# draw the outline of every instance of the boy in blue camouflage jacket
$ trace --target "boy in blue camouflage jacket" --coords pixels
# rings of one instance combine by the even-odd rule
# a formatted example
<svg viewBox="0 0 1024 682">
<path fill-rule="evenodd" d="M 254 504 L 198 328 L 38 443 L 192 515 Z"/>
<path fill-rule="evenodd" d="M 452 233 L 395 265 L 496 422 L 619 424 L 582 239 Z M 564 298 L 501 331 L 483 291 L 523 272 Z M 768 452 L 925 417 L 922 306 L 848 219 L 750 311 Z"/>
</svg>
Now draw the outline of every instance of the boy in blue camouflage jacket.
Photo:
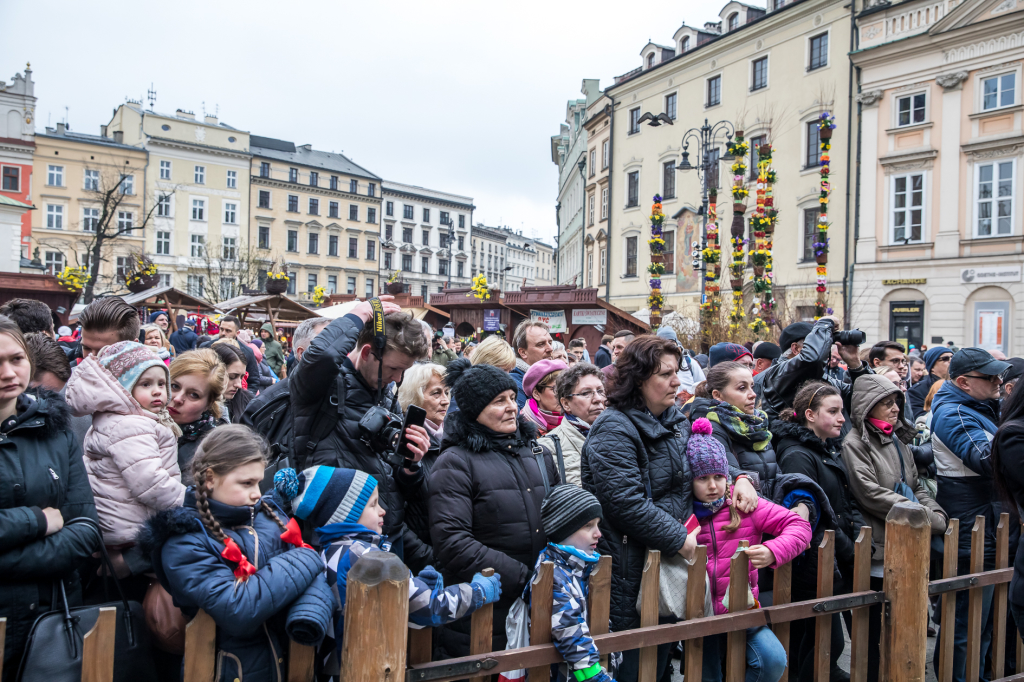
<svg viewBox="0 0 1024 682">
<path fill-rule="evenodd" d="M 601 536 L 598 525 L 603 513 L 600 504 L 591 493 L 572 485 L 562 485 L 554 487 L 541 506 L 541 517 L 543 528 L 549 542 L 539 555 L 534 574 L 543 562 L 550 561 L 554 564 L 553 575 L 552 642 L 566 663 L 552 666 L 552 679 L 558 682 L 612 682 L 612 678 L 600 663 L 600 654 L 592 638 L 587 621 L 587 608 L 590 576 L 600 557 L 596 547 Z M 535 576 L 528 581 L 523 599 L 529 605 L 531 596 L 529 591 Z M 614 669 L 621 656 L 614 653 L 609 665 Z"/>
<path fill-rule="evenodd" d="M 381 533 L 386 510 L 380 505 L 376 479 L 362 471 L 314 465 L 297 475 L 293 469 L 280 470 L 275 476 L 275 487 L 283 497 L 291 501 L 294 516 L 307 522 L 314 528 L 322 550 L 327 582 L 335 597 L 333 643 L 326 640 L 321 650 L 325 655 L 333 651 L 340 657 L 343 638 L 344 615 L 348 571 L 364 553 L 390 550 L 391 544 Z M 470 582 L 444 588 L 442 577 L 433 567 L 427 566 L 415 577 L 410 571 L 409 604 L 409 625 L 414 628 L 435 627 L 462 618 L 485 604 L 496 602 L 500 596 L 500 574 L 485 578 L 478 572 Z"/>
</svg>

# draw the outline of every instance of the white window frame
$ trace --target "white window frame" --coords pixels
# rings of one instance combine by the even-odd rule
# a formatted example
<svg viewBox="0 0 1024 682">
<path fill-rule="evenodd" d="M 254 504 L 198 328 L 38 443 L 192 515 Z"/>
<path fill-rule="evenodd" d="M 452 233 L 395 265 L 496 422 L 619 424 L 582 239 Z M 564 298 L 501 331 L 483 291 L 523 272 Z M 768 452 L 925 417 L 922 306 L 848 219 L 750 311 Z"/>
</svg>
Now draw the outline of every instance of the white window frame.
<svg viewBox="0 0 1024 682">
<path fill-rule="evenodd" d="M 930 96 L 928 90 L 921 90 L 913 92 L 905 93 L 900 93 L 893 98 L 892 108 L 893 114 L 892 128 L 897 128 L 912 127 L 910 126 L 921 125 L 929 121 Z M 919 122 L 913 122 L 914 105 L 913 107 L 914 98 L 919 95 L 923 95 L 925 99 L 924 106 L 924 119 Z M 901 124 L 899 119 L 900 113 L 900 102 L 905 99 L 910 100 L 910 121 L 905 124 Z"/>
<path fill-rule="evenodd" d="M 195 275 L 189 274 L 187 277 L 187 291 L 194 296 L 203 297 L 205 292 L 205 276 L 201 275 Z"/>
<path fill-rule="evenodd" d="M 754 56 L 748 61 L 748 92 L 760 92 L 769 89 L 770 85 L 770 68 L 771 62 L 770 57 L 770 53 L 765 53 Z M 762 59 L 766 60 L 765 77 L 765 86 L 755 89 L 754 76 L 754 64 Z"/>
<path fill-rule="evenodd" d="M 833 61 L 831 58 L 831 51 L 833 46 L 833 42 L 831 38 L 831 25 L 823 30 L 819 29 L 813 31 L 811 35 L 808 35 L 805 41 L 805 46 L 804 69 L 805 74 L 817 73 L 825 70 L 831 68 Z M 817 67 L 812 69 L 810 64 L 811 52 L 811 40 L 821 36 L 826 34 L 828 45 L 826 52 L 826 63 L 822 66 Z"/>
<path fill-rule="evenodd" d="M 623 234 L 621 240 L 621 270 L 623 279 L 630 279 L 639 278 L 642 271 L 640 260 L 640 244 L 642 236 L 638 228 L 631 228 L 628 232 Z M 637 255 L 636 274 L 632 275 L 627 275 L 628 265 L 628 238 L 637 238 Z"/>
<path fill-rule="evenodd" d="M 126 195 L 134 195 L 134 176 L 131 174 L 126 174 L 121 177 L 120 190 L 121 194 Z"/>
<path fill-rule="evenodd" d="M 193 258 L 201 258 L 205 257 L 205 252 L 206 248 L 205 241 L 205 235 L 199 234 L 190 234 L 190 256 Z"/>
<path fill-rule="evenodd" d="M 237 189 L 237 172 L 233 170 L 228 170 L 226 173 L 226 187 L 232 189 Z"/>
<path fill-rule="evenodd" d="M 600 220 L 604 221 L 608 219 L 609 201 L 609 188 L 606 186 L 601 189 L 601 213 Z"/>
<path fill-rule="evenodd" d="M 158 273 L 159 281 L 159 286 L 164 287 L 170 287 L 172 284 L 172 278 L 170 274 L 164 273 Z"/>
<path fill-rule="evenodd" d="M 64 165 L 56 165 L 48 164 L 47 181 L 47 185 L 55 187 L 64 187 Z"/>
<path fill-rule="evenodd" d="M 64 229 L 63 223 L 64 221 L 64 205 L 60 204 L 46 204 L 46 229 Z"/>
<path fill-rule="evenodd" d="M 703 90 L 704 108 L 706 109 L 721 106 L 722 102 L 723 89 L 722 86 L 723 76 L 722 72 L 709 75 L 705 79 Z M 719 98 L 717 103 L 711 104 L 709 100 L 709 88 L 710 82 L 716 78 L 719 80 L 718 93 Z"/>
<path fill-rule="evenodd" d="M 133 212 L 129 211 L 118 211 L 117 226 L 119 233 L 123 230 L 130 234 L 131 230 L 128 228 L 131 228 L 133 224 Z"/>
<path fill-rule="evenodd" d="M 608 169 L 609 165 L 610 142 L 609 138 L 602 141 L 602 162 L 601 169 L 604 170 Z"/>
<path fill-rule="evenodd" d="M 637 113 L 637 121 L 644 114 L 642 105 L 628 108 L 627 111 L 627 136 L 632 136 L 640 134 L 643 129 L 643 124 L 638 122 L 636 130 L 634 131 L 630 129 L 632 122 L 632 115 L 635 110 Z"/>
<path fill-rule="evenodd" d="M 159 176 L 161 180 L 170 180 L 171 178 L 172 166 L 171 161 L 165 160 L 161 160 L 159 166 Z"/>
<path fill-rule="evenodd" d="M 98 170 L 90 169 L 85 169 L 83 175 L 83 189 L 87 191 L 99 191 L 99 181 L 100 179 Z"/>
<path fill-rule="evenodd" d="M 100 209 L 92 207 L 83 207 L 82 211 L 82 231 L 89 232 L 95 232 L 100 216 Z M 89 229 L 90 221 L 94 220 L 92 229 Z"/>
<path fill-rule="evenodd" d="M 888 244 L 893 245 L 914 244 L 926 242 L 928 234 L 928 206 L 930 198 L 930 172 L 925 170 L 889 176 L 888 203 Z M 904 225 L 905 233 L 911 233 L 911 224 L 910 220 L 911 212 L 915 207 L 911 204 L 912 196 L 912 181 L 915 176 L 920 176 L 922 180 L 921 199 L 921 239 L 897 240 L 895 234 L 897 210 L 906 214 L 906 221 Z M 899 179 L 906 180 L 907 203 L 902 209 L 896 209 L 896 186 Z"/>
<path fill-rule="evenodd" d="M 977 111 L 982 112 L 989 112 L 1016 106 L 1021 100 L 1020 92 L 1021 82 L 1021 68 L 1016 68 L 996 73 L 988 73 L 978 76 L 976 80 L 977 102 Z M 1013 101 L 1009 104 L 1004 105 L 997 103 L 1001 98 L 1002 90 L 997 88 L 997 102 L 996 106 L 989 108 L 984 108 L 984 83 L 995 78 L 1000 88 L 1002 84 L 1002 78 L 1008 75 L 1014 75 L 1014 94 Z"/>
<path fill-rule="evenodd" d="M 223 206 L 224 208 L 224 224 L 237 224 L 238 204 L 234 202 L 224 202 Z"/>
<path fill-rule="evenodd" d="M 170 255 L 171 237 L 171 232 L 168 230 L 157 230 L 155 233 L 155 251 L 156 255 Z"/>
<path fill-rule="evenodd" d="M 59 251 L 46 251 L 44 255 L 45 271 L 52 275 L 57 275 L 63 270 L 65 262 L 64 254 Z"/>
<path fill-rule="evenodd" d="M 237 260 L 238 252 L 237 238 L 235 237 L 222 236 L 222 259 L 230 261 Z"/>
<path fill-rule="evenodd" d="M 237 289 L 237 281 L 235 277 L 220 277 L 219 282 L 221 300 L 227 300 L 234 297 Z"/>
<path fill-rule="evenodd" d="M 671 119 L 676 120 L 678 116 L 678 91 L 674 92 L 668 93 L 664 96 L 664 110 L 666 114 L 668 114 Z M 669 112 L 669 99 L 672 98 L 673 105 L 672 106 L 673 111 Z"/>
<path fill-rule="evenodd" d="M 1018 190 L 1017 158 L 990 159 L 982 163 L 975 163 L 973 171 L 972 204 L 972 219 L 971 236 L 976 239 L 984 239 L 1011 236 L 1018 232 L 1016 226 L 1017 221 L 1015 195 Z M 996 185 L 998 181 L 998 165 L 1005 162 L 1012 162 L 1012 171 L 1011 186 L 1014 192 L 1011 196 L 1010 226 L 1011 232 L 1004 234 L 999 234 L 998 229 L 997 203 L 998 199 Z M 988 165 L 993 166 L 993 197 L 987 201 L 992 201 L 993 207 L 991 218 L 993 222 L 992 234 L 982 236 L 978 232 L 979 206 L 978 189 L 980 177 L 980 168 Z"/>
<path fill-rule="evenodd" d="M 161 194 L 157 196 L 157 209 L 156 213 L 157 217 L 172 217 L 173 205 L 170 194 Z"/>
<path fill-rule="evenodd" d="M 201 185 L 205 185 L 205 178 L 206 170 L 205 166 L 196 164 L 194 167 L 194 184 Z"/>
<path fill-rule="evenodd" d="M 191 208 L 190 219 L 195 222 L 206 222 L 206 200 L 201 198 L 191 198 Z"/>
<path fill-rule="evenodd" d="M 641 192 L 642 174 L 642 170 L 640 166 L 632 166 L 624 169 L 623 180 L 623 206 L 624 210 L 633 210 L 638 208 L 642 203 Z M 634 172 L 637 172 L 637 205 L 629 206 L 629 175 Z"/>
</svg>

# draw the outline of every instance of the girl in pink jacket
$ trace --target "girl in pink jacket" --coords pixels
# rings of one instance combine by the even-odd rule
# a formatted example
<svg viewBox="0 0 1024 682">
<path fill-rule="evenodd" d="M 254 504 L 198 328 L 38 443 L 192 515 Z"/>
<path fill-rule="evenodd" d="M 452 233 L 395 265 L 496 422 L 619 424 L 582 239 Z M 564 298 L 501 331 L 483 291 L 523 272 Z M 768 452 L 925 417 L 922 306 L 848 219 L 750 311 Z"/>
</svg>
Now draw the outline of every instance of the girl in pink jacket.
<svg viewBox="0 0 1024 682">
<path fill-rule="evenodd" d="M 111 551 L 116 568 L 127 570 L 120 554 L 133 546 L 138 529 L 153 513 L 183 505 L 185 491 L 177 460 L 177 438 L 181 432 L 167 411 L 169 384 L 168 368 L 152 348 L 132 341 L 122 341 L 103 348 L 97 356 L 86 357 L 74 371 L 66 389 L 66 401 L 77 416 L 92 415 L 92 424 L 84 440 L 85 464 L 94 496 L 104 543 Z"/>
<path fill-rule="evenodd" d="M 695 543 L 707 546 L 708 564 L 707 568 L 715 614 L 728 613 L 727 595 L 730 577 L 730 561 L 737 551 L 741 540 L 749 541 L 748 608 L 759 608 L 757 568 L 772 567 L 787 563 L 805 550 L 811 538 L 811 526 L 796 514 L 765 499 L 760 499 L 755 510 L 749 514 L 743 514 L 730 503 L 727 456 L 721 443 L 712 436 L 712 425 L 706 418 L 694 420 L 687 448 L 687 454 L 693 478 L 694 513 L 701 525 Z M 768 627 L 747 629 L 746 655 L 747 661 L 746 682 L 778 682 L 787 665 L 786 652 Z M 719 651 L 725 644 L 725 634 L 704 638 L 703 682 L 719 682 L 722 678 Z M 762 543 L 762 534 L 775 536 Z"/>
</svg>

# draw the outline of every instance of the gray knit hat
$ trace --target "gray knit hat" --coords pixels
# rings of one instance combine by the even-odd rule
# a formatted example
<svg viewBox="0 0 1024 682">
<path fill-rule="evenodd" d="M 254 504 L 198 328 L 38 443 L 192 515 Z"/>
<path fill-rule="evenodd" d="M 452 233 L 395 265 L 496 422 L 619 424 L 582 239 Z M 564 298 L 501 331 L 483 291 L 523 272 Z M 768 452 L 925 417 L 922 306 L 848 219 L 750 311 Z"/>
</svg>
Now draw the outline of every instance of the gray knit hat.
<svg viewBox="0 0 1024 682">
<path fill-rule="evenodd" d="M 593 494 L 573 485 L 560 485 L 554 487 L 541 505 L 541 521 L 549 542 L 561 543 L 594 518 L 603 518 L 601 505 Z"/>
</svg>

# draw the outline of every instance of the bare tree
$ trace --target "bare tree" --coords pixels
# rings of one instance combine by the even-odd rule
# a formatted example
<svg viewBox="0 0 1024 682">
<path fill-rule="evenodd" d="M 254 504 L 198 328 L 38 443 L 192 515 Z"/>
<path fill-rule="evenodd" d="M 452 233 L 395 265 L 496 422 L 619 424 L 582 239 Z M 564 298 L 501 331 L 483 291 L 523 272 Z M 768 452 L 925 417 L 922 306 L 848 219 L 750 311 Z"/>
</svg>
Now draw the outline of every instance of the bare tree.
<svg viewBox="0 0 1024 682">
<path fill-rule="evenodd" d="M 243 288 L 261 289 L 266 278 L 266 272 L 272 268 L 276 261 L 284 262 L 282 257 L 272 255 L 249 244 L 240 246 L 235 243 L 218 245 L 205 245 L 201 256 L 192 257 L 188 273 L 202 277 L 205 291 L 203 295 L 213 301 L 226 300 L 240 294 Z"/>
</svg>

